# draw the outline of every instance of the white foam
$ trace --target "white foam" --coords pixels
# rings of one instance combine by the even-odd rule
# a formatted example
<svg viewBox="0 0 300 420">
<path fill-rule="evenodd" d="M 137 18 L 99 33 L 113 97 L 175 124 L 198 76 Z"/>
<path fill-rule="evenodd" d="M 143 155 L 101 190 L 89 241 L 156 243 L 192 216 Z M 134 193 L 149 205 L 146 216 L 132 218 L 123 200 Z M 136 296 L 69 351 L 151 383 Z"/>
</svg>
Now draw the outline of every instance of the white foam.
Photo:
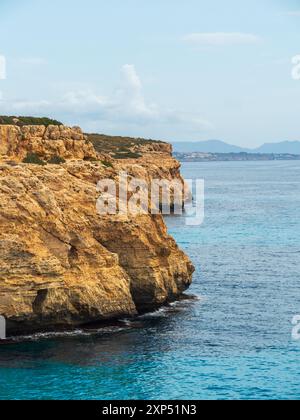
<svg viewBox="0 0 300 420">
<path fill-rule="evenodd" d="M 78 329 L 70 331 L 59 331 L 39 333 L 28 335 L 9 337 L 7 341 L 12 342 L 37 341 L 54 339 L 59 338 L 96 336 L 97 335 L 113 334 L 124 331 L 131 328 L 135 328 L 137 320 L 144 320 L 159 317 L 166 317 L 176 308 L 185 308 L 187 305 L 192 304 L 196 301 L 202 301 L 202 297 L 192 295 L 194 296 L 189 296 L 185 299 L 179 300 L 171 303 L 166 306 L 162 307 L 155 311 L 138 316 L 136 319 L 123 319 L 118 321 L 125 326 L 109 326 L 92 329 Z"/>
<path fill-rule="evenodd" d="M 84 330 L 80 329 L 69 331 L 52 332 L 38 333 L 29 335 L 9 337 L 9 341 L 17 342 L 30 341 L 36 341 L 53 339 L 57 338 L 80 337 L 92 336 L 102 334 L 117 333 L 125 330 L 125 327 L 115 327 L 103 327 L 96 329 Z"/>
<path fill-rule="evenodd" d="M 171 312 L 172 312 L 174 308 L 185 308 L 189 305 L 195 303 L 196 301 L 200 301 L 204 299 L 203 298 L 199 296 L 194 295 L 192 296 L 187 296 L 187 298 L 169 303 L 168 305 L 158 309 L 158 310 L 141 315 L 137 318 L 142 319 L 149 319 L 149 318 L 166 316 Z"/>
</svg>

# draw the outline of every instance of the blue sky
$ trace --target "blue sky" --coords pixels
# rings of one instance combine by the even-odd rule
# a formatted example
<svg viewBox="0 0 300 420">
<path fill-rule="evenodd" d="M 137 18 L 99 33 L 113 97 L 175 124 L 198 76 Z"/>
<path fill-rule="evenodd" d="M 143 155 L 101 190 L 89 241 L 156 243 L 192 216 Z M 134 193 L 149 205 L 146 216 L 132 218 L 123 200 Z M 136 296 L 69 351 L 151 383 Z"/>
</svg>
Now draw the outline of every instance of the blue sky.
<svg viewBox="0 0 300 420">
<path fill-rule="evenodd" d="M 280 0 L 129 0 L 1 0 L 0 5 L 0 55 L 6 57 L 6 80 L 0 80 L 0 114 L 42 115 L 55 117 L 68 124 L 80 124 L 85 130 L 115 134 L 139 136 L 177 141 L 189 141 L 219 139 L 242 146 L 254 147 L 266 142 L 300 139 L 300 81 L 292 78 L 292 58 L 300 53 L 300 1 Z"/>
</svg>

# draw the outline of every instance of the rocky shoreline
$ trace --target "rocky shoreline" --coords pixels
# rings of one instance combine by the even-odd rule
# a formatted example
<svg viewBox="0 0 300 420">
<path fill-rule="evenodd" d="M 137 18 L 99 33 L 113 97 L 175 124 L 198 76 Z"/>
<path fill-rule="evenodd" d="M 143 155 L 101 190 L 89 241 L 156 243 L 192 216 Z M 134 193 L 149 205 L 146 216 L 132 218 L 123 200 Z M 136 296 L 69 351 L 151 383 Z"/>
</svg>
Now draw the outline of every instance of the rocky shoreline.
<svg viewBox="0 0 300 420">
<path fill-rule="evenodd" d="M 98 151 L 78 127 L 72 129 L 64 126 L 0 126 L 0 314 L 6 318 L 8 334 L 21 334 L 31 332 L 74 327 L 132 316 L 145 311 L 150 311 L 178 298 L 191 284 L 194 266 L 168 234 L 162 215 L 149 214 L 126 218 L 118 216 L 99 216 L 96 211 L 97 192 L 96 187 L 98 181 L 105 178 L 116 179 L 120 171 L 125 171 L 131 176 L 150 182 L 152 178 L 181 180 L 180 165 L 171 155 L 171 147 L 164 143 L 141 146 L 139 159 L 118 160 Z M 40 165 L 23 162 L 29 153 L 37 155 L 45 164 Z M 46 164 L 56 157 L 63 159 L 60 164 Z M 138 147 L 133 145 L 135 152 Z"/>
</svg>

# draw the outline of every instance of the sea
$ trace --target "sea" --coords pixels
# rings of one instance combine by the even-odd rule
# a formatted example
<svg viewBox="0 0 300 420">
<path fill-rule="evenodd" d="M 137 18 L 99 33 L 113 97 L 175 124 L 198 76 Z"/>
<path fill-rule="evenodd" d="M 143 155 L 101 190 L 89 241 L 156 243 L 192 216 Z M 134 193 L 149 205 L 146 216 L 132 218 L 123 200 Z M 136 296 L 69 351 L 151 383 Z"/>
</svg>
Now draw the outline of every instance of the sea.
<svg viewBox="0 0 300 420">
<path fill-rule="evenodd" d="M 193 284 L 184 299 L 158 311 L 101 328 L 20 337 L 5 345 L 0 345 L 0 399 L 51 400 L 162 400 L 249 400 L 300 399 L 300 344 L 292 321 L 300 312 L 300 161 L 272 161 L 266 162 L 227 162 L 183 163 L 182 172 L 186 179 L 205 179 L 205 218 L 202 225 L 189 227 L 184 216 L 166 217 L 170 234 L 174 236 L 180 246 L 190 257 L 196 268 Z"/>
</svg>

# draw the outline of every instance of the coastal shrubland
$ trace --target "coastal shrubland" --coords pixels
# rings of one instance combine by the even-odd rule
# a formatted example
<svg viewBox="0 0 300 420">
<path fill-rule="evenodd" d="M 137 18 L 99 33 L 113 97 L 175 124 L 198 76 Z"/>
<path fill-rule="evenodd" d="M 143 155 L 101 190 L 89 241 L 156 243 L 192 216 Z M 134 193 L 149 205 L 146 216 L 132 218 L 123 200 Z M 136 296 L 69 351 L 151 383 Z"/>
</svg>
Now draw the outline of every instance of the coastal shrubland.
<svg viewBox="0 0 300 420">
<path fill-rule="evenodd" d="M 58 125 L 58 126 L 62 125 L 62 123 L 56 120 L 45 117 L 41 117 L 15 116 L 0 116 L 0 124 L 3 125 L 15 125 L 21 127 L 27 125 L 43 125 L 47 127 L 50 125 Z"/>
<path fill-rule="evenodd" d="M 42 165 L 46 165 L 46 162 L 41 159 L 36 153 L 27 153 L 26 157 L 23 159 L 23 163 L 30 164 Z"/>
</svg>

